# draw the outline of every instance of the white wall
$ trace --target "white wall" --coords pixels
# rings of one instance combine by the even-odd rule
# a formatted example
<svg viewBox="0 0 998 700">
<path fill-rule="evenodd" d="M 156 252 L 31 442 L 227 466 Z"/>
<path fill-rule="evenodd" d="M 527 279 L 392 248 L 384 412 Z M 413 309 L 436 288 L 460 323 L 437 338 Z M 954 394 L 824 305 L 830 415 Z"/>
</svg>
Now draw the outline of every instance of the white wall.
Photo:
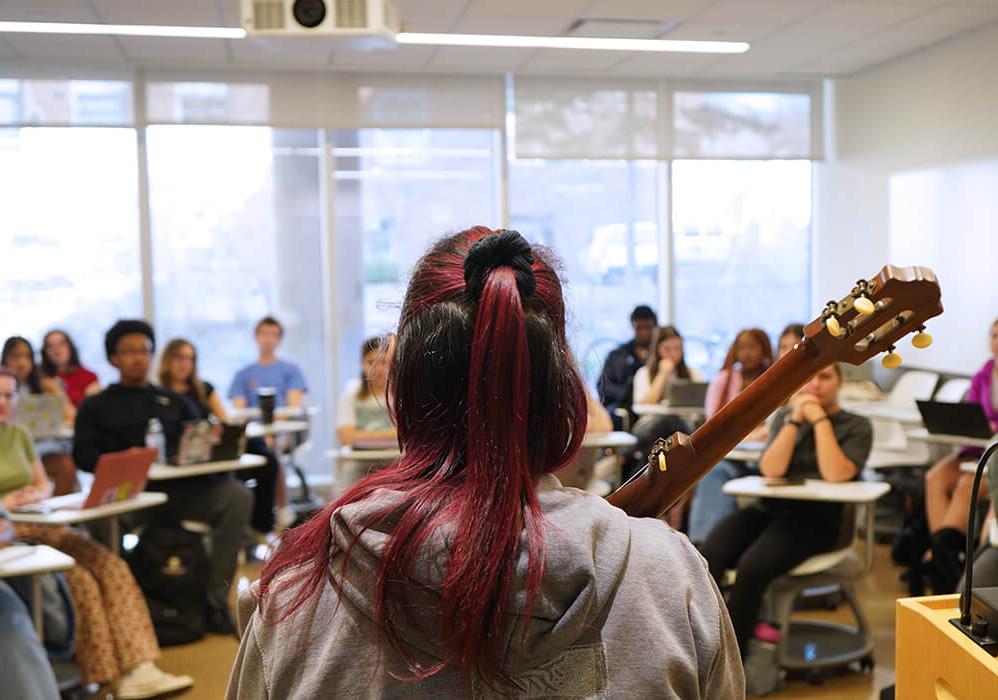
<svg viewBox="0 0 998 700">
<path fill-rule="evenodd" d="M 987 326 L 998 316 L 998 25 L 992 24 L 975 32 L 832 83 L 828 86 L 827 160 L 815 167 L 815 303 L 838 296 L 859 276 L 872 274 L 884 263 L 927 265 L 938 273 L 943 291 L 944 316 L 929 325 L 937 344 L 924 354 L 909 347 L 902 353 L 908 363 L 942 370 L 970 372 L 985 359 Z"/>
</svg>

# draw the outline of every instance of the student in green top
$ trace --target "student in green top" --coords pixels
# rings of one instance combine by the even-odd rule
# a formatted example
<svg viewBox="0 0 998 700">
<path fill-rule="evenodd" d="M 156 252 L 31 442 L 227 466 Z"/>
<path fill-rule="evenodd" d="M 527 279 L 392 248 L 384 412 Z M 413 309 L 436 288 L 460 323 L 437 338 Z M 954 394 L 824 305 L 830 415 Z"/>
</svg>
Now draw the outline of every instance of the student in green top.
<svg viewBox="0 0 998 700">
<path fill-rule="evenodd" d="M 116 698 L 149 698 L 189 687 L 194 683 L 189 676 L 175 676 L 163 672 L 152 662 L 160 653 L 145 600 L 126 563 L 87 535 L 67 527 L 17 524 L 14 531 L 18 539 L 49 545 L 73 557 L 78 564 L 65 573 L 77 617 L 76 659 L 84 683 L 117 684 Z M 30 435 L 24 427 L 10 421 L 18 394 L 18 378 L 9 370 L 0 366 L 0 506 L 10 510 L 41 500 L 51 495 L 52 486 L 38 458 Z"/>
</svg>

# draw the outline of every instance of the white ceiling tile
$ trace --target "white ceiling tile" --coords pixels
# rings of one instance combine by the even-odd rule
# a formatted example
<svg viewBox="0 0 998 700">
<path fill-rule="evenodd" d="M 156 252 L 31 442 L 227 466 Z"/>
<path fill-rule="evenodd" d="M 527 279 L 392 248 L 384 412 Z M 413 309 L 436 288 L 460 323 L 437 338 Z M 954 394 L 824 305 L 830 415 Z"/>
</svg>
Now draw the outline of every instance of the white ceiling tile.
<svg viewBox="0 0 998 700">
<path fill-rule="evenodd" d="M 569 28 L 576 18 L 508 18 L 486 17 L 470 17 L 464 16 L 454 26 L 452 32 L 457 33 L 503 34 L 526 35 L 563 35 Z"/>
<path fill-rule="evenodd" d="M 754 47 L 744 54 L 724 56 L 710 66 L 711 71 L 716 72 L 749 73 L 777 73 L 815 58 L 821 50 L 810 47 L 761 47 Z"/>
<path fill-rule="evenodd" d="M 382 68 L 416 68 L 426 65 L 434 53 L 434 47 L 422 46 L 400 46 L 393 50 L 371 51 L 334 51 L 331 62 L 335 67 Z"/>
<path fill-rule="evenodd" d="M 766 38 L 767 46 L 798 46 L 839 47 L 860 39 L 871 36 L 880 31 L 931 11 L 932 7 L 916 4 L 877 4 L 851 1 L 835 3 L 807 18 L 795 23 L 774 35 Z"/>
<path fill-rule="evenodd" d="M 220 64 L 229 62 L 224 39 L 192 39 L 153 37 L 118 37 L 129 59 L 140 62 L 189 63 L 199 63 Z"/>
<path fill-rule="evenodd" d="M 472 0 L 465 12 L 466 17 L 524 18 L 543 17 L 580 18 L 591 3 L 591 0 Z"/>
<path fill-rule="evenodd" d="M 595 18 L 602 18 L 671 21 L 682 21 L 692 16 L 704 8 L 709 6 L 717 0 L 595 0 L 584 12 L 584 17 Z"/>
<path fill-rule="evenodd" d="M 252 39 L 234 40 L 229 43 L 232 52 L 233 60 L 236 64 L 247 64 L 280 67 L 314 67 L 325 66 L 333 49 L 332 42 L 310 37 L 304 41 L 298 38 L 257 37 Z"/>
<path fill-rule="evenodd" d="M 775 29 L 813 14 L 830 4 L 830 0 L 734 0 L 723 0 L 696 15 L 695 21 L 699 23 L 710 23 L 741 27 L 762 27 Z"/>
<path fill-rule="evenodd" d="M 79 35 L 57 35 L 7 34 L 6 39 L 27 59 L 73 59 L 120 62 L 124 59 L 112 38 L 104 36 Z"/>
<path fill-rule="evenodd" d="M 504 48 L 438 47 L 434 53 L 431 64 L 435 67 L 461 69 L 490 69 L 500 71 L 509 71 L 516 70 L 537 50 L 518 48 Z"/>
<path fill-rule="evenodd" d="M 467 0 L 396 0 L 403 27 L 406 31 L 425 32 L 450 32 L 467 4 Z"/>
<path fill-rule="evenodd" d="M 586 70 L 603 71 L 611 68 L 628 57 L 629 53 L 625 52 L 594 50 L 571 50 L 541 49 L 528 59 L 526 66 L 533 68 L 574 68 L 580 70 Z"/>
<path fill-rule="evenodd" d="M 958 30 L 973 29 L 998 20 L 998 1 L 992 0 L 991 2 L 978 4 L 959 4 L 951 3 L 910 21 L 904 26 L 921 27 L 937 27 Z"/>
<path fill-rule="evenodd" d="M 704 23 L 696 21 L 693 22 L 685 22 L 662 37 L 666 39 L 685 40 L 706 40 L 745 41 L 752 42 L 773 32 L 777 28 L 773 26 L 741 26 L 736 24 Z"/>
<path fill-rule="evenodd" d="M 619 62 L 613 69 L 615 75 L 665 76 L 672 77 L 685 73 L 695 73 L 718 57 L 702 54 L 666 53 L 637 53 Z"/>
<path fill-rule="evenodd" d="M 241 22 L 241 5 L 240 0 L 204 0 L 206 3 L 211 2 L 218 7 L 220 14 L 219 20 L 223 26 L 239 26 Z"/>
<path fill-rule="evenodd" d="M 2 37 L 0 37 L 0 57 L 7 58 L 17 58 L 19 55 L 13 45 L 8 42 Z"/>
<path fill-rule="evenodd" d="M 223 22 L 218 7 L 213 0 L 171 0 L 167 1 L 133 0 L 91 0 L 104 22 L 112 24 L 156 24 L 188 26 L 217 26 Z"/>
<path fill-rule="evenodd" d="M 96 22 L 100 20 L 84 0 L 3 0 L 0 4 L 0 19 L 8 21 L 42 21 L 65 22 Z"/>
<path fill-rule="evenodd" d="M 797 69 L 827 73 L 840 72 L 851 73 L 906 54 L 925 46 L 932 45 L 952 34 L 952 30 L 925 28 L 917 31 L 906 26 L 882 32 L 874 36 L 853 43 L 843 49 L 821 56 L 794 66 Z"/>
</svg>

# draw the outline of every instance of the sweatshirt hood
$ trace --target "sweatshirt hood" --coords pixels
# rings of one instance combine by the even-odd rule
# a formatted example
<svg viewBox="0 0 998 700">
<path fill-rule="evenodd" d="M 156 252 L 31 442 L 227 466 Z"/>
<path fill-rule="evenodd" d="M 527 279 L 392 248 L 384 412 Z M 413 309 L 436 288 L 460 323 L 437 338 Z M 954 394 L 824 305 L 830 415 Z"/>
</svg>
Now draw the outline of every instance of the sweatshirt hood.
<svg viewBox="0 0 998 700">
<path fill-rule="evenodd" d="M 555 476 L 545 475 L 538 484 L 538 499 L 542 510 L 546 557 L 544 573 L 523 645 L 521 621 L 526 602 L 525 584 L 528 561 L 526 549 L 521 545 L 513 586 L 508 628 L 503 631 L 506 669 L 514 674 L 542 666 L 573 645 L 606 614 L 627 565 L 630 550 L 631 532 L 626 514 L 592 494 L 562 487 Z M 374 515 L 403 498 L 400 492 L 381 489 L 365 500 L 340 507 L 329 519 L 334 542 L 342 554 L 332 559 L 329 569 L 330 583 L 340 592 L 341 598 L 374 623 L 374 581 L 389 534 L 378 525 L 364 530 L 364 526 Z M 428 662 L 440 659 L 438 610 L 441 600 L 439 585 L 446 567 L 452 531 L 445 526 L 428 538 L 416 560 L 413 591 L 409 602 L 414 613 L 397 621 L 404 642 Z"/>
</svg>

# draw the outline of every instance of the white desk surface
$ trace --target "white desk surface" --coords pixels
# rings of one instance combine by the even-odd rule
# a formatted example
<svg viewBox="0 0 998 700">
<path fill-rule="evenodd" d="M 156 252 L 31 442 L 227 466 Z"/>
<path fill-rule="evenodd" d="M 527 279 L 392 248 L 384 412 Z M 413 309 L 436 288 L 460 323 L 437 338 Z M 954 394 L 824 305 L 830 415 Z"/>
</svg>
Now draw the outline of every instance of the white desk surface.
<svg viewBox="0 0 998 700">
<path fill-rule="evenodd" d="M 307 407 L 299 406 L 283 406 L 275 409 L 275 419 L 293 419 L 317 415 L 319 408 L 312 406 Z M 262 415 L 260 409 L 256 407 L 250 407 L 238 409 L 230 407 L 227 412 L 230 421 L 247 421 L 260 419 Z"/>
<path fill-rule="evenodd" d="M 632 410 L 635 414 L 640 416 L 647 415 L 675 415 L 683 418 L 696 419 L 704 416 L 705 413 L 703 407 L 690 407 L 674 406 L 664 403 L 649 404 L 635 403 L 632 406 Z"/>
<path fill-rule="evenodd" d="M 138 494 L 133 498 L 88 509 L 65 509 L 53 510 L 47 513 L 24 513 L 10 512 L 11 521 L 17 523 L 51 525 L 66 525 L 101 519 L 160 505 L 166 502 L 168 498 L 166 494 L 157 492 L 143 492 Z"/>
<path fill-rule="evenodd" d="M 890 490 L 890 486 L 883 482 L 874 482 L 854 481 L 838 483 L 832 483 L 819 479 L 809 479 L 802 485 L 770 486 L 765 483 L 765 478 L 760 476 L 747 476 L 726 482 L 723 487 L 723 492 L 734 496 L 847 503 L 868 503 L 876 501 Z"/>
<path fill-rule="evenodd" d="M 906 432 L 907 437 L 912 440 L 936 444 L 960 447 L 973 447 L 986 448 L 994 442 L 997 437 L 985 438 L 974 438 L 956 435 L 938 434 L 929 433 L 925 428 L 910 430 Z"/>
<path fill-rule="evenodd" d="M 337 460 L 348 460 L 360 462 L 390 462 L 400 458 L 401 452 L 397 449 L 356 450 L 350 446 L 344 446 L 327 454 Z M 629 433 L 618 431 L 614 431 L 609 433 L 587 434 L 583 441 L 583 448 L 608 449 L 624 449 L 635 446 L 638 439 Z"/>
<path fill-rule="evenodd" d="M 74 429 L 68 426 L 64 426 L 54 431 L 44 431 L 32 432 L 32 438 L 36 440 L 63 439 L 72 440 L 74 436 Z"/>
<path fill-rule="evenodd" d="M 237 460 L 228 460 L 202 463 L 180 466 L 176 466 L 160 464 L 153 464 L 150 469 L 148 477 L 150 481 L 159 481 L 179 479 L 233 471 L 245 468 L 256 468 L 266 465 L 266 458 L 260 455 L 244 454 Z"/>
<path fill-rule="evenodd" d="M 850 411 L 866 417 L 897 421 L 905 425 L 918 426 L 922 424 L 922 418 L 915 405 L 905 406 L 899 406 L 886 401 L 849 401 L 842 403 L 843 408 Z"/>
<path fill-rule="evenodd" d="M 250 422 L 246 428 L 246 437 L 251 438 L 287 434 L 292 434 L 305 432 L 309 429 L 309 425 L 306 421 L 284 420 L 278 420 L 273 423 L 268 425 L 257 421 Z"/>
<path fill-rule="evenodd" d="M 0 549 L 0 578 L 35 575 L 70 569 L 77 563 L 72 557 L 46 545 L 37 545 L 15 544 Z"/>
<path fill-rule="evenodd" d="M 757 462 L 761 457 L 766 445 L 765 441 L 744 441 L 736 446 L 733 450 L 726 455 L 726 459 L 737 461 L 752 462 Z"/>
</svg>

